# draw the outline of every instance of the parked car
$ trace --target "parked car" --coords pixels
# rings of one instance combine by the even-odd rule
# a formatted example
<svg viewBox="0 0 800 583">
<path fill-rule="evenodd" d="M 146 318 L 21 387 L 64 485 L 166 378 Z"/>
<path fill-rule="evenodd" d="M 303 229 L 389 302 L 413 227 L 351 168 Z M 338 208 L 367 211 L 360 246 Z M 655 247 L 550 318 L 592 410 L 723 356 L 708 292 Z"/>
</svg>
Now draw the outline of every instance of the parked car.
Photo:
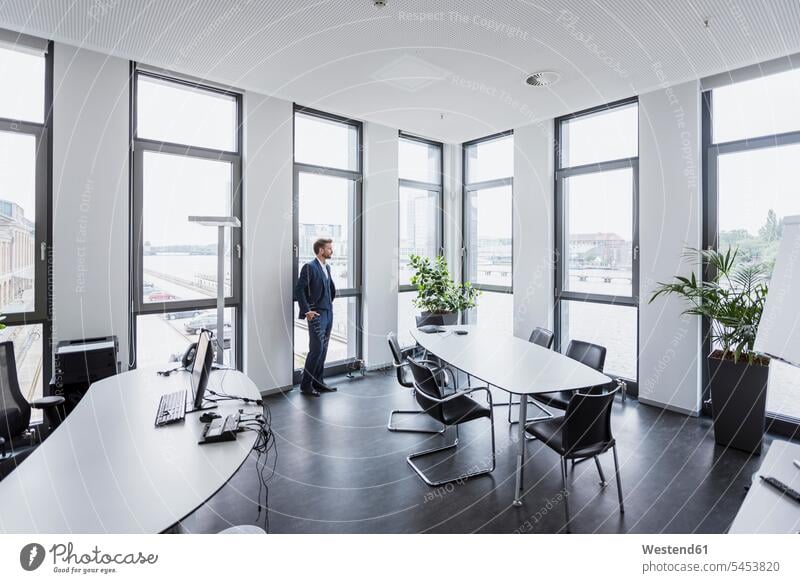
<svg viewBox="0 0 800 583">
<path fill-rule="evenodd" d="M 147 296 L 147 301 L 152 302 L 161 302 L 175 300 L 179 298 L 173 294 L 163 291 L 157 291 L 152 293 Z"/>
<path fill-rule="evenodd" d="M 143 293 L 145 294 L 149 294 L 154 292 L 158 290 L 156 288 L 155 286 L 152 282 L 148 281 L 144 281 L 143 284 Z"/>
<path fill-rule="evenodd" d="M 216 330 L 217 324 L 217 317 L 216 313 L 207 313 L 195 317 L 184 325 L 185 331 L 190 334 L 196 334 L 202 329 L 213 331 Z M 229 328 L 230 324 L 226 323 L 224 328 Z"/>
<path fill-rule="evenodd" d="M 165 314 L 165 318 L 169 320 L 181 319 L 190 318 L 194 318 L 200 315 L 202 313 L 198 310 L 184 310 L 186 311 L 170 312 Z"/>
</svg>

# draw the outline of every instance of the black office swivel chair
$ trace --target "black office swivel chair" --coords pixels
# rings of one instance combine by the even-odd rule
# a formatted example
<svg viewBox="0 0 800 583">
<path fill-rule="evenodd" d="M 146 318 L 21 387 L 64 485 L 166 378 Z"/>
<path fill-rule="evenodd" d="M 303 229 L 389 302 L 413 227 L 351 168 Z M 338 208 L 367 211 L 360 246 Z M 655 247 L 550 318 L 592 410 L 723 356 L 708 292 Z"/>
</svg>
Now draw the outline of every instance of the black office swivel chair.
<svg viewBox="0 0 800 583">
<path fill-rule="evenodd" d="M 424 412 L 444 425 L 457 427 L 454 443 L 410 454 L 407 458 L 408 464 L 426 484 L 433 487 L 490 473 L 495 470 L 495 441 L 491 394 L 487 386 L 467 387 L 447 396 L 437 381 L 437 375 L 435 370 L 413 359 L 407 359 L 414 381 L 416 399 Z M 491 426 L 492 463 L 490 467 L 460 474 L 443 480 L 433 481 L 419 468 L 415 464 L 413 460 L 427 455 L 457 447 L 459 440 L 458 428 L 459 424 L 482 418 L 489 418 Z M 486 391 L 489 402 L 488 408 L 467 395 L 478 391 Z"/>
<path fill-rule="evenodd" d="M 47 418 L 52 418 L 52 412 L 57 413 L 58 419 L 63 419 L 63 410 L 64 398 L 59 396 L 44 397 L 29 403 L 22 394 L 19 386 L 13 341 L 0 342 L 0 459 L 6 458 L 7 451 L 10 457 L 14 457 L 16 451 L 31 441 L 28 435 L 30 427 L 31 408 L 41 409 L 47 413 Z"/>
<path fill-rule="evenodd" d="M 620 514 L 624 514 L 624 507 L 621 480 L 615 441 L 611 431 L 611 407 L 616 394 L 620 389 L 616 388 L 606 394 L 592 394 L 576 393 L 571 396 L 565 415 L 563 416 L 527 425 L 526 431 L 538 439 L 561 456 L 561 470 L 566 520 L 566 531 L 569 532 L 570 520 L 567 483 L 567 460 L 594 458 L 601 480 L 601 487 L 607 485 L 598 456 L 611 449 L 613 453 Z"/>
<path fill-rule="evenodd" d="M 386 336 L 392 356 L 394 366 L 399 384 L 404 387 L 414 389 L 414 385 L 413 378 L 409 369 L 409 365 L 408 360 L 418 348 L 412 347 L 402 350 L 395 334 L 391 332 Z M 393 424 L 393 415 L 398 414 L 417 415 L 426 413 L 418 409 L 416 410 L 391 410 L 389 417 L 389 421 L 387 427 L 389 431 L 400 432 L 438 434 L 446 432 L 446 425 L 440 429 L 429 429 L 399 428 Z M 438 369 L 437 374 L 440 375 L 440 381 L 442 385 L 447 385 L 449 380 L 446 368 L 439 366 L 436 362 Z"/>
<path fill-rule="evenodd" d="M 535 327 L 529 338 L 529 342 L 548 349 L 552 347 L 554 336 L 554 332 L 542 327 Z M 511 415 L 511 406 L 519 403 L 513 403 L 513 394 L 509 392 L 508 409 L 507 415 L 509 424 L 513 424 L 518 423 L 518 420 L 512 420 Z M 552 418 L 552 414 L 538 405 L 537 403 L 533 403 L 544 413 L 544 417 L 529 418 L 525 421 L 531 422 L 542 419 Z"/>
</svg>

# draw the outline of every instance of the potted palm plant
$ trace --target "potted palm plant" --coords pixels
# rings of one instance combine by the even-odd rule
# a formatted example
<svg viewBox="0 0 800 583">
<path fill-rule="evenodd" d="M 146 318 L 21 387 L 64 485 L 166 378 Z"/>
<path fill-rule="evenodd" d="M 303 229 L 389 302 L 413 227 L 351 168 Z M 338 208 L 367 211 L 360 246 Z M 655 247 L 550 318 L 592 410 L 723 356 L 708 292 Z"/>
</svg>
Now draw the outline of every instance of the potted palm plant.
<svg viewBox="0 0 800 583">
<path fill-rule="evenodd" d="M 676 276 L 672 283 L 659 283 L 650 298 L 650 302 L 663 295 L 678 295 L 691 306 L 683 313 L 705 317 L 710 323 L 710 338 L 713 350 L 708 356 L 709 387 L 716 443 L 756 454 L 760 454 L 764 430 L 769 359 L 755 352 L 753 348 L 768 289 L 769 268 L 765 263 L 738 261 L 738 247 L 725 251 L 688 249 L 685 255 L 700 262 L 713 276 L 704 281 L 698 281 L 694 274 L 689 277 Z"/>
<path fill-rule="evenodd" d="M 472 287 L 470 282 L 456 284 L 450 275 L 447 263 L 443 256 L 437 256 L 432 262 L 427 256 L 411 255 L 410 260 L 410 265 L 415 271 L 411 278 L 411 284 L 417 288 L 417 296 L 413 301 L 413 305 L 421 310 L 423 316 L 432 314 L 441 315 L 445 324 L 459 324 L 461 312 L 476 306 L 476 299 L 480 291 Z"/>
</svg>

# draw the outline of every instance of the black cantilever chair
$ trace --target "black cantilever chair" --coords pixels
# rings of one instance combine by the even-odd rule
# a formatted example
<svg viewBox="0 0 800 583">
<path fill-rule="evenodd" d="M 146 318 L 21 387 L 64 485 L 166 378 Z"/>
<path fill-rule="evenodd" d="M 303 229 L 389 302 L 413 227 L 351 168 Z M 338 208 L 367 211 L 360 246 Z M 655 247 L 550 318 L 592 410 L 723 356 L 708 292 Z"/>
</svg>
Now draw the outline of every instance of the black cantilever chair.
<svg viewBox="0 0 800 583">
<path fill-rule="evenodd" d="M 464 480 L 493 472 L 496 465 L 496 457 L 494 427 L 491 393 L 488 386 L 466 387 L 450 395 L 445 394 L 437 379 L 436 370 L 413 359 L 407 359 L 414 381 L 416 398 L 423 411 L 444 425 L 456 427 L 456 436 L 453 443 L 410 454 L 406 457 L 408 464 L 427 485 L 435 487 L 458 480 Z M 413 461 L 418 458 L 457 447 L 459 441 L 458 428 L 459 424 L 488 417 L 491 427 L 491 466 L 444 479 L 436 481 L 431 480 Z M 486 391 L 489 402 L 488 407 L 479 403 L 468 395 L 478 391 Z"/>
<path fill-rule="evenodd" d="M 536 437 L 561 456 L 561 470 L 566 520 L 566 531 L 569 532 L 570 522 L 567 483 L 567 460 L 594 458 L 601 480 L 601 487 L 607 485 L 598 456 L 611 449 L 613 453 L 620 514 L 624 514 L 624 507 L 621 480 L 615 440 L 611 431 L 611 414 L 612 404 L 619 387 L 604 394 L 592 394 L 576 393 L 571 396 L 565 415 L 563 416 L 527 425 L 526 432 Z"/>
<path fill-rule="evenodd" d="M 542 327 L 535 327 L 532 332 L 529 338 L 529 342 L 538 346 L 549 349 L 553 346 L 554 332 Z M 512 420 L 511 415 L 511 406 L 517 404 L 513 402 L 513 394 L 509 392 L 508 409 L 507 415 L 509 424 L 513 424 L 518 423 L 518 420 Z M 533 404 L 539 408 L 545 417 L 529 418 L 525 421 L 530 422 L 553 417 L 551 413 L 534 402 Z"/>
<path fill-rule="evenodd" d="M 48 414 L 53 410 L 57 411 L 59 419 L 63 419 L 63 410 L 64 398 L 59 396 L 44 397 L 29 403 L 22 394 L 19 384 L 13 342 L 0 342 L 0 459 L 5 458 L 8 448 L 12 457 L 22 445 L 28 445 L 31 439 L 25 435 L 30 433 L 31 408 L 42 409 Z"/>
<path fill-rule="evenodd" d="M 391 331 L 387 338 L 398 382 L 403 387 L 414 389 L 414 382 L 409 367 L 408 359 L 415 353 L 416 347 L 401 349 L 397 336 Z M 415 415 L 426 414 L 421 410 L 391 410 L 387 427 L 389 431 L 398 432 L 440 434 L 446 432 L 446 426 L 436 429 L 401 428 L 394 425 L 393 420 L 394 415 Z M 439 382 L 443 385 L 447 385 L 449 380 L 447 367 L 441 366 L 435 361 L 425 361 L 437 367 L 435 373 L 439 378 Z"/>
</svg>

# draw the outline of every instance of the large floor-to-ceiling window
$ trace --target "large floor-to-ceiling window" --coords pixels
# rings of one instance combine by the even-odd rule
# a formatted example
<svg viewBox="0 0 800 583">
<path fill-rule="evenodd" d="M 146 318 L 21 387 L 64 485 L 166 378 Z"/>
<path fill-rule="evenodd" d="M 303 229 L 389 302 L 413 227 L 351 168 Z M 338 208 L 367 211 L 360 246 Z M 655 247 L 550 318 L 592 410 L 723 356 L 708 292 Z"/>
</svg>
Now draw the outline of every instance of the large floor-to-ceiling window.
<svg viewBox="0 0 800 583">
<path fill-rule="evenodd" d="M 784 216 L 800 214 L 800 106 L 800 70 L 789 70 L 770 75 L 727 84 L 706 91 L 703 96 L 704 117 L 705 195 L 705 245 L 721 249 L 738 248 L 741 260 L 748 262 L 766 262 L 772 269 L 781 235 L 781 221 Z M 773 360 L 767 396 L 767 409 L 770 416 L 795 426 L 800 422 L 800 369 Z"/>
<path fill-rule="evenodd" d="M 477 300 L 478 306 L 467 315 L 468 322 L 506 334 L 512 334 L 514 318 L 513 301 L 513 213 L 512 209 L 513 193 L 514 150 L 513 133 L 507 132 L 463 144 L 464 186 L 463 213 L 463 280 L 471 282 L 473 286 L 482 292 Z"/>
<path fill-rule="evenodd" d="M 241 260 L 241 229 L 227 229 L 223 257 L 225 269 L 224 282 L 217 282 L 218 229 L 188 222 L 188 216 L 235 216 L 241 219 L 241 96 L 235 93 L 136 69 L 133 82 L 132 221 L 131 246 L 132 366 L 166 362 L 178 358 L 204 327 L 224 342 L 225 362 L 230 366 L 240 366 Z M 216 300 L 218 285 L 225 285 L 225 330 L 217 331 Z"/>
<path fill-rule="evenodd" d="M 0 164 L 0 311 L 4 316 L 5 329 L 0 330 L 0 341 L 13 341 L 20 390 L 29 401 L 42 396 L 50 375 L 49 323 L 50 319 L 48 274 L 50 237 L 49 154 L 52 77 L 51 53 L 46 42 L 19 36 L 17 45 L 0 46 Z M 40 411 L 32 410 L 32 421 L 41 420 Z"/>
<path fill-rule="evenodd" d="M 638 373 L 638 223 L 637 200 L 638 168 L 638 105 L 636 101 L 627 101 L 556 119 L 557 142 L 555 151 L 556 167 L 556 330 L 559 350 L 565 350 L 570 340 L 579 339 L 607 347 L 605 372 L 629 380 L 635 393 Z"/>
<path fill-rule="evenodd" d="M 361 208 L 362 174 L 361 123 L 352 120 L 296 106 L 294 116 L 294 282 L 302 265 L 314 258 L 313 243 L 318 238 L 332 238 L 334 253 L 330 261 L 332 275 L 337 291 L 334 307 L 333 327 L 326 362 L 326 370 L 333 373 L 342 370 L 350 359 L 361 358 Z M 294 347 L 294 364 L 296 381 L 304 364 L 308 351 L 308 334 L 306 321 L 296 319 L 296 306 L 295 302 Z"/>
<path fill-rule="evenodd" d="M 398 282 L 399 286 L 398 303 L 398 335 L 402 345 L 414 343 L 408 331 L 415 326 L 415 317 L 420 311 L 411 304 L 416 295 L 415 289 L 410 283 L 413 272 L 409 264 L 411 255 L 425 256 L 432 259 L 443 254 L 443 235 L 442 144 L 401 133 L 399 139 L 398 169 L 399 183 L 398 193 L 399 207 L 399 234 L 398 247 L 399 263 Z"/>
</svg>

